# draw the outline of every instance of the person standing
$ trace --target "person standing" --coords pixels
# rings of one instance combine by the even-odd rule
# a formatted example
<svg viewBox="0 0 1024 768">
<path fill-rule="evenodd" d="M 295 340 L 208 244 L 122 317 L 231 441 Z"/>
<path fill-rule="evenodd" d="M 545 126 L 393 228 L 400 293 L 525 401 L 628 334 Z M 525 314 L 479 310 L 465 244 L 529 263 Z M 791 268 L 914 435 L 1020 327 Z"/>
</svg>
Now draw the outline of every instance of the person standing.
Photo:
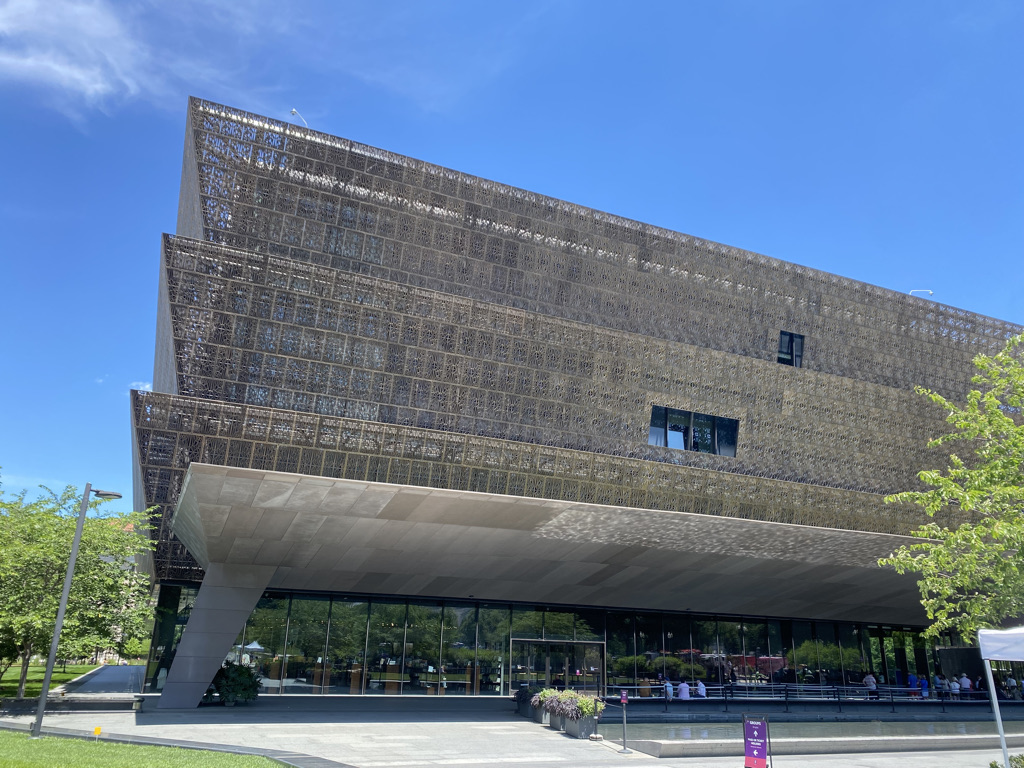
<svg viewBox="0 0 1024 768">
<path fill-rule="evenodd" d="M 870 670 L 864 677 L 862 682 L 868 692 L 868 698 L 873 699 L 878 699 L 877 684 L 877 680 Z"/>
<path fill-rule="evenodd" d="M 1011 672 L 1007 677 L 1005 682 L 1006 692 L 1008 697 L 1014 700 L 1019 700 L 1021 697 L 1020 689 L 1016 680 Z"/>
<path fill-rule="evenodd" d="M 959 682 L 955 676 L 949 680 L 950 699 L 955 701 L 960 699 L 960 686 Z"/>
<path fill-rule="evenodd" d="M 674 691 L 673 689 L 673 685 L 670 679 L 666 678 L 664 681 L 664 685 L 665 699 L 670 702 L 672 700 Z"/>
<path fill-rule="evenodd" d="M 697 685 L 697 697 L 702 698 L 706 698 L 707 694 L 705 685 L 703 680 L 698 680 Z"/>
</svg>

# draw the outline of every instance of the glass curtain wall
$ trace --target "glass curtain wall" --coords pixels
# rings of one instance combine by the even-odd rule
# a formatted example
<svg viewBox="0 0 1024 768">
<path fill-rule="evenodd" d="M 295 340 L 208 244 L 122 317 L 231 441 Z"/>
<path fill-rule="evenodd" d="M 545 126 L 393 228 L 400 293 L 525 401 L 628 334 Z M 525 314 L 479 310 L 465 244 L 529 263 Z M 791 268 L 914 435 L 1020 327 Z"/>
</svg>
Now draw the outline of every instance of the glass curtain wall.
<svg viewBox="0 0 1024 768">
<path fill-rule="evenodd" d="M 782 638 L 782 622 L 777 620 L 770 620 L 766 624 L 768 639 L 769 654 L 767 660 L 763 665 L 771 683 L 778 684 L 782 682 L 785 675 L 786 665 L 785 653 Z"/>
<path fill-rule="evenodd" d="M 637 677 L 638 693 L 640 697 L 663 696 L 660 685 L 665 673 L 662 637 L 661 614 L 637 614 L 634 620 L 635 634 L 636 673 Z"/>
<path fill-rule="evenodd" d="M 477 655 L 477 609 L 475 605 L 452 605 L 444 606 L 441 616 L 440 637 L 440 657 L 438 695 L 462 695 L 472 693 L 480 693 L 479 689 L 482 682 Z"/>
<path fill-rule="evenodd" d="M 366 650 L 369 605 L 367 601 L 335 598 L 331 606 L 327 648 L 328 667 L 326 671 L 324 693 L 357 695 L 364 693 L 368 679 L 365 654 Z"/>
<path fill-rule="evenodd" d="M 422 693 L 422 681 L 416 665 L 412 663 L 406 678 L 406 602 L 390 603 L 373 601 L 370 606 L 369 625 L 367 635 L 367 670 L 366 693 L 396 695 L 403 693 L 418 693 Z"/>
<path fill-rule="evenodd" d="M 177 646 L 188 620 L 197 592 L 197 588 L 170 584 L 161 584 L 157 597 L 156 615 L 150 647 L 150 653 L 146 674 L 146 692 L 161 692 L 175 655 Z M 238 661 L 237 657 L 229 656 L 229 660 Z"/>
<path fill-rule="evenodd" d="M 401 692 L 407 694 L 442 695 L 442 681 L 446 688 L 455 685 L 467 688 L 473 667 L 471 663 L 454 667 L 452 675 L 442 674 L 441 666 L 442 620 L 441 605 L 408 604 L 405 638 L 405 689 Z"/>
<path fill-rule="evenodd" d="M 288 595 L 276 593 L 267 593 L 259 600 L 255 609 L 248 619 L 241 635 L 236 639 L 235 652 L 240 655 L 243 664 L 248 656 L 249 664 L 255 668 L 261 677 L 261 694 L 282 693 L 286 672 L 287 653 L 285 644 L 286 640 L 288 613 L 290 599 Z"/>
<path fill-rule="evenodd" d="M 477 659 L 486 684 L 482 681 L 480 693 L 484 695 L 508 695 L 511 691 L 509 684 L 510 670 L 510 645 L 511 611 L 509 606 L 482 604 L 478 608 L 476 622 L 476 639 Z"/>
<path fill-rule="evenodd" d="M 768 640 L 768 628 L 766 622 L 750 621 L 745 621 L 743 627 L 745 674 L 749 684 L 763 684 L 770 681 L 772 670 L 770 648 Z"/>
<path fill-rule="evenodd" d="M 719 661 L 722 668 L 723 684 L 735 684 L 741 682 L 747 682 L 744 673 L 742 635 L 742 622 L 732 619 L 720 619 L 718 623 L 718 632 L 720 651 Z"/>
<path fill-rule="evenodd" d="M 818 663 L 817 674 L 817 683 L 823 685 L 842 685 L 844 677 L 841 648 L 839 642 L 839 627 L 833 623 L 818 622 L 814 625 L 816 630 Z"/>
<path fill-rule="evenodd" d="M 817 644 L 813 634 L 812 623 L 807 621 L 791 621 L 791 638 L 790 649 L 787 654 L 787 678 L 785 682 L 804 684 L 817 684 L 818 654 Z"/>
<path fill-rule="evenodd" d="M 664 673 L 667 678 L 675 683 L 684 678 L 692 685 L 696 680 L 705 678 L 705 670 L 702 665 L 694 663 L 693 652 L 690 637 L 690 620 L 688 616 L 682 615 L 666 615 L 663 621 L 664 645 Z"/>
<path fill-rule="evenodd" d="M 624 688 L 631 689 L 637 684 L 638 662 L 634 633 L 635 623 L 633 614 L 622 612 L 608 612 L 606 619 L 607 632 L 606 641 L 606 657 L 608 684 L 613 688 Z"/>
<path fill-rule="evenodd" d="M 707 685 L 721 685 L 729 680 L 728 670 L 718 640 L 717 622 L 714 618 L 702 617 L 694 617 L 691 621 L 691 662 L 694 666 L 693 670 L 696 675 L 701 673 L 696 667 L 698 663 L 703 669 L 703 678 Z"/>
<path fill-rule="evenodd" d="M 330 597 L 297 597 L 292 599 L 288 622 L 288 630 L 283 658 L 282 693 L 321 693 L 326 682 L 327 634 L 330 610 Z"/>
<path fill-rule="evenodd" d="M 867 635 L 855 624 L 838 624 L 836 628 L 841 654 L 842 672 L 843 676 L 842 683 L 848 685 L 860 685 L 868 669 L 868 653 L 864 643 Z"/>
<path fill-rule="evenodd" d="M 267 592 L 259 601 L 226 659 L 253 666 L 261 676 L 263 694 L 426 695 L 508 695 L 522 685 L 558 685 L 615 694 L 624 687 L 637 696 L 661 696 L 660 679 L 702 681 L 714 692 L 718 686 L 781 683 L 859 685 L 868 669 L 891 684 L 905 684 L 909 672 L 930 675 L 936 669 L 931 646 L 916 632 L 903 627 L 597 609 L 356 597 Z M 190 586 L 162 585 L 146 681 L 147 691 L 160 692 L 197 591 Z"/>
</svg>

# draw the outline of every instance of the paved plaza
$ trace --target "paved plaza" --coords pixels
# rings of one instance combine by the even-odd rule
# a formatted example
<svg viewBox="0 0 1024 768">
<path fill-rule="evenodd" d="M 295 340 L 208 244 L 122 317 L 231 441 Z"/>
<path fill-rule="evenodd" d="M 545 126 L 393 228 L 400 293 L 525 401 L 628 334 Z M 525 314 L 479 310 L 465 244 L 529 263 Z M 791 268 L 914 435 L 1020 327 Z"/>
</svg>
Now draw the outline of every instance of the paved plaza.
<svg viewBox="0 0 1024 768">
<path fill-rule="evenodd" d="M 104 736 L 239 747 L 241 751 L 271 751 L 272 756 L 292 755 L 289 761 L 305 768 L 336 765 L 373 768 L 445 766 L 494 767 L 510 765 L 540 768 L 645 764 L 672 766 L 740 766 L 743 758 L 736 756 L 713 757 L 655 758 L 637 751 L 630 755 L 618 754 L 619 744 L 575 740 L 514 715 L 509 711 L 453 722 L 423 721 L 406 717 L 360 718 L 339 723 L 337 712 L 330 717 L 310 717 L 310 713 L 278 712 L 271 718 L 254 710 L 238 709 L 227 718 L 224 711 L 200 710 L 200 715 L 111 713 L 49 715 L 45 730 L 76 731 L 89 735 L 99 725 Z M 847 768 L 984 768 L 1002 756 L 997 748 L 974 750 L 948 750 L 920 752 L 796 755 L 774 757 L 776 766 L 843 766 Z M 27 723 L 31 718 L 23 717 L 14 719 Z M 879 749 L 885 748 L 887 742 L 879 740 Z M 322 760 L 306 761 L 304 755 Z"/>
<path fill-rule="evenodd" d="M 741 766 L 742 758 L 734 754 L 712 758 L 698 754 L 708 746 L 700 741 L 739 742 L 735 724 L 673 724 L 663 738 L 693 741 L 693 756 L 661 759 L 636 751 L 629 755 L 619 754 L 620 744 L 577 740 L 515 715 L 510 701 L 498 698 L 324 697 L 262 697 L 253 704 L 231 708 L 207 707 L 185 711 L 112 711 L 47 713 L 43 732 L 90 735 L 100 726 L 103 737 L 142 742 L 206 745 L 246 752 L 262 752 L 304 768 L 351 766 L 355 768 L 415 768 L 430 766 L 531 766 L 541 768 L 648 764 L 652 766 Z M 864 723 L 773 724 L 773 738 L 781 744 L 801 741 L 840 746 L 844 740 L 860 740 L 859 751 L 877 744 L 878 752 L 795 755 L 776 754 L 774 766 L 877 768 L 987 768 L 991 760 L 1001 760 L 992 723 Z M 70 689 L 114 701 L 131 695 L 123 687 L 135 679 L 131 668 L 110 667 Z M 0 726 L 26 728 L 33 716 L 26 714 L 0 717 Z M 964 738 L 986 740 L 984 749 L 951 749 L 947 745 Z M 631 725 L 630 739 L 649 737 L 656 725 Z M 613 715 L 601 730 L 609 740 L 620 735 Z M 1007 725 L 1020 738 L 1019 723 Z"/>
</svg>

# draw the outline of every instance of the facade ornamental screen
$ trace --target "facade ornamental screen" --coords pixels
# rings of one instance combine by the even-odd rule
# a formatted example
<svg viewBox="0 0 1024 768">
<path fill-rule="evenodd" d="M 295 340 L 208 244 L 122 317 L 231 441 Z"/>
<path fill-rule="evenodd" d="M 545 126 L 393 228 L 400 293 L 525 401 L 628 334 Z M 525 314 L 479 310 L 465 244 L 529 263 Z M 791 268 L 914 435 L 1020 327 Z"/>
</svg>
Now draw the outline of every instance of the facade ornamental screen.
<svg viewBox="0 0 1024 768">
<path fill-rule="evenodd" d="M 922 521 L 913 510 L 883 504 L 884 495 L 917 486 L 916 472 L 943 459 L 924 444 L 945 428 L 941 416 L 913 388 L 920 385 L 957 399 L 968 390 L 975 354 L 996 352 L 1019 326 L 567 203 L 228 107 L 192 98 L 189 103 L 177 233 L 162 242 L 154 390 L 131 396 L 138 508 L 156 505 L 158 581 L 187 587 L 202 581 L 203 569 L 170 529 L 189 464 L 206 464 L 408 486 L 777 522 L 855 532 L 904 534 Z M 769 604 L 764 615 L 785 615 Z"/>
</svg>

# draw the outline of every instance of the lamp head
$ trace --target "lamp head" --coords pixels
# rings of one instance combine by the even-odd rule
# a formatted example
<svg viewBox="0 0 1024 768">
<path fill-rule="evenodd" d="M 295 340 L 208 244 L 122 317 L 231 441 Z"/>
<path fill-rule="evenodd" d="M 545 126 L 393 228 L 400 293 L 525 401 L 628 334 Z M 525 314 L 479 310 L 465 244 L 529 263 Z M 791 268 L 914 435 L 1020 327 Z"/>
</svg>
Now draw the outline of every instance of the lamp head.
<svg viewBox="0 0 1024 768">
<path fill-rule="evenodd" d="M 95 496 L 101 499 L 107 500 L 120 499 L 122 498 L 122 494 L 116 492 L 93 489 L 92 492 Z"/>
</svg>

